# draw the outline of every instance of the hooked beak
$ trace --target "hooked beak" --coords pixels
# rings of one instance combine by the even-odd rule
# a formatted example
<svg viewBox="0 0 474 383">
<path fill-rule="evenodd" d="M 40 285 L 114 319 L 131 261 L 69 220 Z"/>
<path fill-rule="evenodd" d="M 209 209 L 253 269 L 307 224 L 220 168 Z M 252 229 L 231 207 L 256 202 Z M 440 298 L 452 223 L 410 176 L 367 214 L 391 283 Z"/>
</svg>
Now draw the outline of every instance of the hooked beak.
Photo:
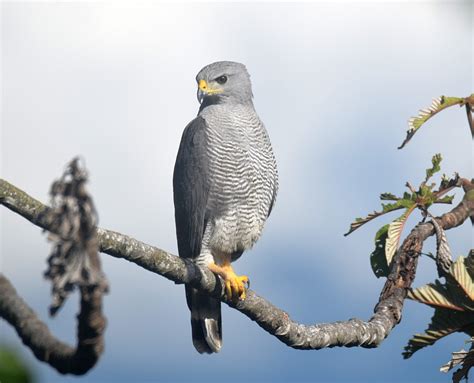
<svg viewBox="0 0 474 383">
<path fill-rule="evenodd" d="M 223 90 L 218 88 L 213 88 L 209 86 L 205 80 L 201 79 L 198 84 L 197 97 L 200 104 L 203 100 L 206 95 L 211 95 L 218 94 L 223 92 Z"/>
<path fill-rule="evenodd" d="M 197 93 L 197 98 L 199 103 L 201 104 L 204 98 L 205 94 L 200 88 L 198 88 Z"/>
</svg>

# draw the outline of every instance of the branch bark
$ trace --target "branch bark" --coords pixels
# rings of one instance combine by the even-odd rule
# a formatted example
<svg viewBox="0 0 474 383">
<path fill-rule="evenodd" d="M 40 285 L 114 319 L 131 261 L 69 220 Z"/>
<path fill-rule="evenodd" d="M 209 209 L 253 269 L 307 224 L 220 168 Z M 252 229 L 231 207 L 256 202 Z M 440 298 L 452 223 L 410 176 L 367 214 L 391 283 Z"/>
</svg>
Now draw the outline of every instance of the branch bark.
<svg viewBox="0 0 474 383">
<path fill-rule="evenodd" d="M 59 372 L 81 375 L 90 370 L 96 363 L 103 351 L 104 347 L 103 335 L 106 321 L 102 314 L 102 293 L 97 289 L 81 288 L 81 308 L 78 318 L 78 342 L 75 348 L 57 340 L 49 330 L 46 324 L 41 321 L 34 312 L 18 294 L 6 277 L 0 274 L 0 314 L 8 323 L 14 327 L 25 345 L 30 348 L 38 360 L 46 362 Z"/>
<path fill-rule="evenodd" d="M 224 298 L 224 290 L 219 278 L 207 269 L 202 269 L 190 262 L 157 248 L 125 235 L 101 228 L 97 229 L 100 251 L 132 262 L 150 271 L 163 276 L 179 284 L 187 283 L 200 290 L 220 299 L 247 316 L 265 330 L 290 347 L 301 349 L 320 349 L 326 347 L 347 346 L 377 347 L 400 321 L 405 297 L 415 277 L 418 257 L 422 249 L 424 240 L 436 233 L 432 223 L 420 223 L 411 231 L 394 257 L 393 266 L 374 309 L 374 315 L 367 321 L 358 319 L 310 325 L 299 324 L 291 319 L 289 315 L 252 291 L 248 290 L 246 299 L 238 302 L 227 302 Z M 49 208 L 6 181 L 0 179 L 0 203 L 45 230 L 51 230 L 51 225 L 47 218 Z M 442 228 L 446 230 L 460 225 L 470 216 L 474 216 L 474 201 L 464 198 L 461 203 L 449 212 L 436 219 Z"/>
<path fill-rule="evenodd" d="M 104 335 L 106 320 L 102 313 L 102 296 L 107 290 L 107 282 L 101 270 L 96 233 L 97 217 L 92 199 L 86 190 L 87 172 L 80 165 L 77 157 L 69 163 L 60 179 L 54 182 L 51 189 L 52 208 L 45 209 L 43 219 L 47 220 L 54 234 L 50 234 L 49 238 L 54 244 L 48 260 L 48 269 L 44 276 L 51 280 L 53 301 L 50 310 L 51 316 L 57 312 L 71 291 L 78 287 L 81 296 L 78 323 L 77 346 L 74 348 L 56 339 L 35 313 L 17 293 L 6 277 L 0 274 L 0 316 L 13 326 L 25 345 L 30 348 L 38 359 L 47 363 L 61 373 L 84 374 L 95 365 L 104 349 Z"/>
</svg>

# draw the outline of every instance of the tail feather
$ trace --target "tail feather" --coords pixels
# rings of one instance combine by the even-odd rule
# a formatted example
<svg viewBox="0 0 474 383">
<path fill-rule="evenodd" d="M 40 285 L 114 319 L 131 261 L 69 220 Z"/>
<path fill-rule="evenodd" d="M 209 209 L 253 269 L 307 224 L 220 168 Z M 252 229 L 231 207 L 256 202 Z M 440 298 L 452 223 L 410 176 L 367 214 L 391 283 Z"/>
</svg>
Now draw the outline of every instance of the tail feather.
<svg viewBox="0 0 474 383">
<path fill-rule="evenodd" d="M 186 293 L 187 303 L 191 313 L 191 318 L 192 336 L 193 344 L 199 353 L 215 353 L 219 352 L 222 346 L 222 332 L 221 305 L 220 301 L 198 292 L 198 290 L 186 286 Z"/>
</svg>

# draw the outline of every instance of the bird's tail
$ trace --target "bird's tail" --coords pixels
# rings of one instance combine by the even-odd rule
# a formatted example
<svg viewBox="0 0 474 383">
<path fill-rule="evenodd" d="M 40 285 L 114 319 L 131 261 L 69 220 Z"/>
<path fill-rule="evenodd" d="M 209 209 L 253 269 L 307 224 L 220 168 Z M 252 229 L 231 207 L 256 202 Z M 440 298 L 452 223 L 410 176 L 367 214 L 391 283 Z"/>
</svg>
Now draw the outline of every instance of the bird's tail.
<svg viewBox="0 0 474 383">
<path fill-rule="evenodd" d="M 192 338 L 194 346 L 199 353 L 215 353 L 219 352 L 222 346 L 222 331 L 221 308 L 221 304 L 220 300 L 215 299 L 201 293 L 196 289 L 186 286 L 186 295 L 187 303 L 191 313 Z"/>
</svg>

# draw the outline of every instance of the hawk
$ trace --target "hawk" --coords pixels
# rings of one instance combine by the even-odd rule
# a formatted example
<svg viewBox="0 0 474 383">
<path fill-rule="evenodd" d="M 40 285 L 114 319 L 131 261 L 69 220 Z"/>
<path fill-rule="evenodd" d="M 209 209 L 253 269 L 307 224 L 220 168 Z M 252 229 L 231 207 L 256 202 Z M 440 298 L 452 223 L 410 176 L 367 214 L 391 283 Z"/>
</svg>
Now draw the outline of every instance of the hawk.
<svg viewBox="0 0 474 383">
<path fill-rule="evenodd" d="M 198 88 L 197 95 L 200 106 L 197 117 L 188 124 L 183 133 L 174 169 L 173 184 L 176 228 L 179 256 L 191 260 L 201 267 L 207 267 L 222 278 L 225 285 L 226 299 L 231 300 L 245 299 L 248 276 L 238 276 L 230 265 L 257 242 L 275 202 L 278 186 L 277 167 L 268 134 L 254 108 L 250 77 L 244 65 L 236 62 L 224 61 L 213 63 L 203 68 L 196 77 Z M 199 353 L 216 353 L 222 348 L 221 301 L 208 296 L 191 287 L 185 286 L 187 303 L 191 313 L 192 339 L 195 347 Z"/>
</svg>

